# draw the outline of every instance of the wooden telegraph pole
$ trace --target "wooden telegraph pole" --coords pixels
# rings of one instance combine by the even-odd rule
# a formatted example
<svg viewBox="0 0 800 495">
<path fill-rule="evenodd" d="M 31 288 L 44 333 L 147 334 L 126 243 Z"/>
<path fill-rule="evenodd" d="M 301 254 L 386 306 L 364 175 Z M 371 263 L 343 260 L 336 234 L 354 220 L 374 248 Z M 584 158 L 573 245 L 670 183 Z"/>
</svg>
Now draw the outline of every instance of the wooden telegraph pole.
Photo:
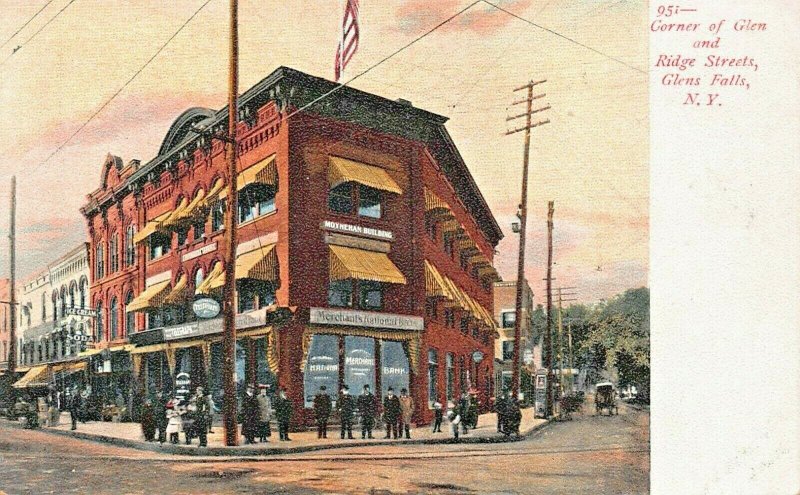
<svg viewBox="0 0 800 495">
<path fill-rule="evenodd" d="M 10 273 L 9 302 L 10 324 L 9 340 L 8 371 L 13 374 L 16 370 L 16 357 L 17 349 L 16 344 L 17 340 L 16 335 L 16 313 L 15 274 L 15 225 L 16 203 L 16 182 L 15 175 L 11 177 L 10 218 L 10 229 L 9 233 L 10 249 Z"/>
<path fill-rule="evenodd" d="M 554 201 L 548 201 L 547 230 L 547 258 L 546 281 L 546 331 L 543 337 L 543 341 L 544 365 L 547 370 L 547 389 L 545 405 L 545 415 L 548 417 L 553 415 L 553 376 L 552 331 L 553 322 L 552 313 L 552 240 Z"/>
<path fill-rule="evenodd" d="M 228 202 L 224 217 L 225 235 L 225 278 L 223 288 L 223 355 L 222 372 L 224 396 L 223 410 L 224 437 L 226 446 L 234 446 L 238 444 L 237 405 L 235 373 L 235 351 L 236 339 L 235 316 L 235 270 L 237 239 L 237 214 L 238 199 L 236 157 L 237 153 L 236 136 L 238 109 L 238 0 L 230 0 L 229 96 L 228 101 L 228 131 L 225 137 L 228 172 Z"/>
<path fill-rule="evenodd" d="M 514 397 L 518 397 L 520 386 L 520 367 L 522 316 L 524 281 L 525 246 L 527 210 L 527 193 L 530 138 L 530 132 L 532 128 L 549 123 L 549 119 L 532 124 L 532 114 L 552 108 L 548 106 L 534 110 L 532 108 L 533 100 L 541 98 L 546 94 L 533 96 L 533 87 L 547 81 L 543 80 L 537 82 L 531 81 L 523 86 L 514 89 L 515 92 L 527 89 L 527 99 L 513 103 L 517 104 L 526 103 L 526 112 L 506 119 L 507 122 L 525 116 L 526 122 L 525 126 L 505 132 L 507 136 L 525 130 L 521 201 L 518 214 L 520 219 L 518 264 L 516 287 L 515 322 L 514 348 L 512 378 L 512 392 Z"/>
</svg>

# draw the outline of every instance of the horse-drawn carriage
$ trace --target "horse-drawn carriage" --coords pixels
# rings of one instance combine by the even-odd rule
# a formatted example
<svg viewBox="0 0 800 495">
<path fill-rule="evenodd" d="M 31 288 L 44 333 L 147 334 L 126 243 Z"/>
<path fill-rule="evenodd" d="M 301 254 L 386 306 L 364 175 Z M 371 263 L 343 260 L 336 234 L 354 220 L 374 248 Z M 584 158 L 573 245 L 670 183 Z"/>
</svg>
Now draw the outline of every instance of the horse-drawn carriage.
<svg viewBox="0 0 800 495">
<path fill-rule="evenodd" d="M 618 414 L 618 408 L 616 400 L 617 394 L 612 383 L 608 382 L 597 383 L 595 390 L 595 411 L 597 415 L 602 414 L 604 410 L 607 410 L 609 415 Z"/>
</svg>

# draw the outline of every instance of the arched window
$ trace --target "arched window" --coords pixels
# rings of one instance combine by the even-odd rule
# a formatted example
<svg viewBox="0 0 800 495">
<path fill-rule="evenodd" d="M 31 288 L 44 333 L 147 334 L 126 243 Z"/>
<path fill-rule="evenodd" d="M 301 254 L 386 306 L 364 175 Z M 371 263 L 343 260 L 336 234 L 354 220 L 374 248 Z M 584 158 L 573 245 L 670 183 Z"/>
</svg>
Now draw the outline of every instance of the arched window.
<svg viewBox="0 0 800 495">
<path fill-rule="evenodd" d="M 45 322 L 47 317 L 46 308 L 46 293 L 42 293 L 41 302 L 41 316 L 42 322 Z"/>
<path fill-rule="evenodd" d="M 116 297 L 112 297 L 109 308 L 109 322 L 110 336 L 109 340 L 116 340 L 119 335 L 119 327 L 118 329 L 119 319 L 118 302 Z"/>
<path fill-rule="evenodd" d="M 126 324 L 124 329 L 125 335 L 129 335 L 135 333 L 135 312 L 126 312 L 125 315 Z M 125 307 L 132 302 L 133 298 L 133 293 L 128 291 L 125 301 Z M 123 312 L 125 309 L 123 307 Z"/>
<path fill-rule="evenodd" d="M 116 273 L 119 269 L 119 235 L 115 232 L 111 237 L 109 244 L 109 273 Z"/>
<path fill-rule="evenodd" d="M 125 239 L 125 266 L 128 267 L 134 266 L 136 262 L 136 255 L 134 237 L 136 233 L 136 227 L 132 224 L 127 227 Z"/>
<path fill-rule="evenodd" d="M 59 307 L 58 302 L 58 292 L 54 290 L 52 294 L 52 299 L 53 309 L 52 314 L 53 318 L 53 322 L 56 322 L 58 317 L 58 311 Z"/>
<path fill-rule="evenodd" d="M 76 284 L 73 280 L 70 284 L 69 289 L 69 305 L 71 308 L 75 308 L 75 300 Z"/>
<path fill-rule="evenodd" d="M 103 318 L 104 320 L 103 306 L 101 301 L 98 301 L 96 307 L 96 317 L 94 341 L 98 342 L 102 340 L 103 334 Z"/>
<path fill-rule="evenodd" d="M 67 298 L 67 290 L 65 286 L 62 286 L 60 290 L 60 302 L 61 310 L 60 312 L 62 317 L 66 316 Z"/>
<path fill-rule="evenodd" d="M 200 268 L 198 268 L 195 274 L 194 280 L 195 286 L 194 284 L 195 289 L 201 285 L 204 279 L 204 272 L 201 266 Z"/>
<path fill-rule="evenodd" d="M 104 266 L 105 244 L 104 242 L 99 241 L 96 246 L 95 255 L 95 279 L 98 280 L 104 278 Z"/>
<path fill-rule="evenodd" d="M 85 277 L 80 280 L 79 290 L 80 308 L 85 309 L 87 308 L 87 303 L 86 305 L 88 290 L 88 281 Z"/>
</svg>

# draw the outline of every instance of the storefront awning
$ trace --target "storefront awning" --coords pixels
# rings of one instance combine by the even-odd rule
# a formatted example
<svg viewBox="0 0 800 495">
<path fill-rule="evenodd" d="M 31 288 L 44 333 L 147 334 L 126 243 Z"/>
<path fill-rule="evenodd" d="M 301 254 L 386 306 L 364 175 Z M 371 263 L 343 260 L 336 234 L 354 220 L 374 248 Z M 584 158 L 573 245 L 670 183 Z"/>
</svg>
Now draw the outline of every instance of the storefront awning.
<svg viewBox="0 0 800 495">
<path fill-rule="evenodd" d="M 131 301 L 126 307 L 126 312 L 143 311 L 155 308 L 161 305 L 164 301 L 164 299 L 168 293 L 171 281 L 167 280 L 152 285 L 148 287 Z"/>
<path fill-rule="evenodd" d="M 60 363 L 53 365 L 52 368 L 53 373 L 57 375 L 60 379 L 68 375 L 86 370 L 87 366 L 87 361 L 71 361 L 73 362 Z"/>
<path fill-rule="evenodd" d="M 385 170 L 379 167 L 373 166 L 338 157 L 331 156 L 329 160 L 329 182 L 331 188 L 347 182 L 355 182 L 376 189 L 397 194 L 402 194 L 402 190 L 399 186 L 389 175 Z"/>
<path fill-rule="evenodd" d="M 130 351 L 130 355 L 136 355 L 164 351 L 168 349 L 168 343 L 159 343 L 161 344 L 156 344 L 139 347 L 136 347 Z"/>
<path fill-rule="evenodd" d="M 178 225 L 177 220 L 186 213 L 189 202 L 188 198 L 184 197 L 181 201 L 165 220 L 163 220 L 161 226 L 162 229 L 175 229 Z"/>
<path fill-rule="evenodd" d="M 335 245 L 329 245 L 330 253 L 330 280 L 356 279 L 399 284 L 406 284 L 406 278 L 389 258 L 388 254 Z"/>
<path fill-rule="evenodd" d="M 79 353 L 78 356 L 80 358 L 90 357 L 100 353 L 102 352 L 102 349 L 96 348 L 92 348 L 94 349 L 88 349 L 84 351 Z"/>
<path fill-rule="evenodd" d="M 182 274 L 174 286 L 164 299 L 164 304 L 175 305 L 183 305 L 192 298 L 191 290 L 188 286 L 188 279 L 186 274 Z"/>
<path fill-rule="evenodd" d="M 22 378 L 13 384 L 13 388 L 24 388 L 44 386 L 48 385 L 48 365 L 38 365 L 30 368 Z"/>
<path fill-rule="evenodd" d="M 221 277 L 224 277 L 224 268 L 222 262 L 217 262 L 202 283 L 196 288 L 195 293 L 196 294 L 208 295 L 213 288 L 212 285 L 216 287 L 222 286 L 222 284 L 217 285 L 216 280 Z"/>
<path fill-rule="evenodd" d="M 163 214 L 156 217 L 145 225 L 146 226 L 134 235 L 134 242 L 138 244 L 145 241 L 149 236 L 162 229 L 162 222 L 166 220 L 173 212 L 167 212 Z"/>
<path fill-rule="evenodd" d="M 235 270 L 236 280 L 247 279 L 252 279 L 266 281 L 275 281 L 278 277 L 278 263 L 276 254 L 274 250 L 275 244 L 269 244 L 237 256 Z M 210 291 L 218 289 L 224 285 L 225 279 L 225 274 L 224 270 L 209 283 L 206 289 Z"/>
</svg>

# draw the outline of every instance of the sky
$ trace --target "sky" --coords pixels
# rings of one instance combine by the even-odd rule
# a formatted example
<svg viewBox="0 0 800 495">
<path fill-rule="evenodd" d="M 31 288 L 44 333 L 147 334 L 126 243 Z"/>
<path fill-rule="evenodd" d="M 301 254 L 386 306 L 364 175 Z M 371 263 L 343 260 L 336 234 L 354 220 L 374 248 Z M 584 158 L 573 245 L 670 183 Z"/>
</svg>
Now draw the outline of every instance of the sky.
<svg viewBox="0 0 800 495">
<path fill-rule="evenodd" d="M 482 2 L 353 82 L 353 87 L 392 99 L 405 98 L 416 106 L 449 117 L 447 127 L 506 237 L 498 245 L 495 265 L 505 281 L 516 278 L 518 236 L 511 231 L 521 191 L 523 133 L 504 135 L 522 121 L 507 123 L 505 117 L 522 113 L 523 105 L 510 105 L 525 95 L 511 91 L 531 80 L 548 80 L 536 88 L 547 95 L 538 101 L 553 108 L 538 115 L 551 121 L 532 132 L 529 183 L 526 270 L 537 303 L 544 303 L 547 201 L 554 200 L 554 286 L 573 287 L 580 302 L 593 302 L 648 283 L 649 196 L 648 59 L 647 4 L 636 0 L 496 0 L 496 4 L 547 29 L 541 30 Z M 69 141 L 65 141 L 112 97 L 206 0 L 124 1 L 54 0 L 14 38 L 10 38 L 47 0 L 8 1 L 0 25 L 0 103 L 0 277 L 8 277 L 8 210 L 11 175 L 17 176 L 17 277 L 24 280 L 87 238 L 86 225 L 79 211 L 88 193 L 99 187 L 101 166 L 108 153 L 145 162 L 154 157 L 169 126 L 182 111 L 191 106 L 222 107 L 226 105 L 228 1 L 211 0 L 143 71 Z M 246 90 L 281 65 L 331 79 L 342 8 L 341 0 L 240 0 L 240 91 Z M 345 80 L 357 75 L 473 2 L 469 0 L 360 0 L 361 47 L 345 72 Z M 64 11 L 36 35 L 37 31 L 64 7 Z"/>
</svg>

